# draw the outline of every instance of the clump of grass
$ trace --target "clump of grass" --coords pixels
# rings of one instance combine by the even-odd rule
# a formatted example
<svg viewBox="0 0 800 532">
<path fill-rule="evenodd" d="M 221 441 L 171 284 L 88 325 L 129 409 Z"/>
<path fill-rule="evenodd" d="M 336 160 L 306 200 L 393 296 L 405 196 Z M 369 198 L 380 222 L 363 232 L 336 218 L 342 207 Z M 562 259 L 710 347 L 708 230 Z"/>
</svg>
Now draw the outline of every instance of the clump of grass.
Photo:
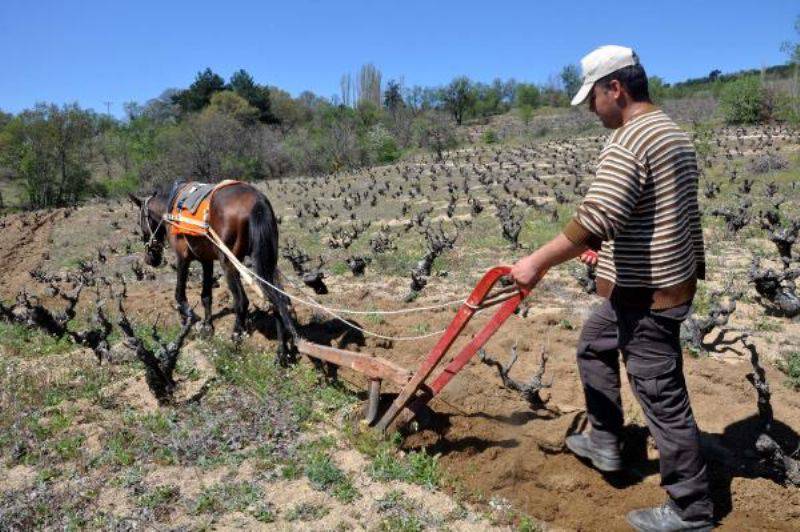
<svg viewBox="0 0 800 532">
<path fill-rule="evenodd" d="M 262 490 L 257 484 L 250 482 L 232 482 L 216 484 L 204 489 L 194 502 L 191 509 L 193 514 L 202 514 L 206 513 L 217 514 L 237 511 L 244 512 L 261 500 L 263 496 Z"/>
<path fill-rule="evenodd" d="M 787 385 L 794 390 L 800 390 L 800 351 L 795 351 L 788 354 L 783 361 L 780 362 L 779 369 L 785 373 L 787 377 L 786 382 Z"/>
<path fill-rule="evenodd" d="M 302 502 L 290 508 L 285 517 L 286 521 L 312 521 L 320 519 L 329 513 L 330 509 L 325 506 L 306 502 Z"/>
<path fill-rule="evenodd" d="M 179 498 L 180 494 L 180 488 L 176 485 L 169 484 L 157 486 L 151 490 L 144 493 L 137 498 L 137 506 L 151 510 L 157 520 L 163 520 L 168 517 L 172 509 Z"/>
<path fill-rule="evenodd" d="M 66 337 L 59 339 L 20 324 L 0 321 L 0 344 L 5 352 L 6 356 L 35 357 L 62 354 L 74 349 L 74 345 L 68 341 Z"/>
<path fill-rule="evenodd" d="M 357 498 L 359 494 L 346 473 L 336 466 L 329 453 L 329 449 L 335 445 L 335 441 L 329 437 L 324 437 L 309 445 L 303 452 L 304 471 L 311 485 L 315 489 L 329 493 L 339 500 L 345 503 L 351 502 Z"/>
<path fill-rule="evenodd" d="M 442 525 L 443 519 L 423 511 L 416 503 L 400 490 L 392 490 L 376 501 L 377 512 L 385 517 L 378 524 L 377 530 L 397 532 L 418 532 L 428 528 L 437 528 Z"/>
<path fill-rule="evenodd" d="M 386 481 L 393 480 L 399 480 L 418 484 L 430 488 L 439 487 L 442 475 L 438 461 L 439 455 L 432 456 L 423 451 L 411 451 L 402 457 L 393 446 L 388 445 L 381 448 L 377 453 L 368 467 L 368 474 L 376 480 Z"/>
</svg>

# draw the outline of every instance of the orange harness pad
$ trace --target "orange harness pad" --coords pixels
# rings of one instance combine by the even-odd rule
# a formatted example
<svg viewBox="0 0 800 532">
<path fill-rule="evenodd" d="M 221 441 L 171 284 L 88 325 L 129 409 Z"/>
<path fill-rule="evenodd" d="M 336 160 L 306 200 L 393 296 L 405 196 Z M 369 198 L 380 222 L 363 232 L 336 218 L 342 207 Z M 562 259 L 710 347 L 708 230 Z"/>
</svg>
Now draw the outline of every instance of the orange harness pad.
<svg viewBox="0 0 800 532">
<path fill-rule="evenodd" d="M 165 215 L 165 220 L 169 224 L 171 234 L 176 235 L 182 234 L 196 236 L 204 236 L 208 234 L 208 229 L 209 225 L 208 221 L 211 202 L 216 191 L 226 186 L 238 183 L 240 181 L 230 180 L 226 180 L 221 182 L 214 187 L 209 189 L 206 196 L 202 200 L 194 211 L 182 205 L 181 199 L 189 188 L 196 187 L 198 183 L 190 182 L 186 183 L 178 193 L 169 213 Z"/>
</svg>

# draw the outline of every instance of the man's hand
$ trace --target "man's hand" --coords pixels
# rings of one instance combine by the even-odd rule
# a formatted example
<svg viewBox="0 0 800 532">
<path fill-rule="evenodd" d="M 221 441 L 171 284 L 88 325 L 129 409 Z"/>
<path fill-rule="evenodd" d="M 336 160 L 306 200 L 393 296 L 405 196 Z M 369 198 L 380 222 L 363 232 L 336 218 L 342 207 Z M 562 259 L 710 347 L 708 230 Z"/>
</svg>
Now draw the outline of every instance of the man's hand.
<svg viewBox="0 0 800 532">
<path fill-rule="evenodd" d="M 530 255 L 520 260 L 512 266 L 510 274 L 519 287 L 529 290 L 533 289 L 546 274 L 549 268 L 586 253 L 587 246 L 574 244 L 562 232 Z"/>
<path fill-rule="evenodd" d="M 535 253 L 520 260 L 512 266 L 511 272 L 511 276 L 519 287 L 524 289 L 531 290 L 537 285 L 547 272 L 547 268 L 540 264 Z"/>
<path fill-rule="evenodd" d="M 593 266 L 593 267 L 597 265 L 598 260 L 598 256 L 596 252 L 592 250 L 587 250 L 580 255 L 579 260 L 583 263 L 587 265 Z"/>
</svg>

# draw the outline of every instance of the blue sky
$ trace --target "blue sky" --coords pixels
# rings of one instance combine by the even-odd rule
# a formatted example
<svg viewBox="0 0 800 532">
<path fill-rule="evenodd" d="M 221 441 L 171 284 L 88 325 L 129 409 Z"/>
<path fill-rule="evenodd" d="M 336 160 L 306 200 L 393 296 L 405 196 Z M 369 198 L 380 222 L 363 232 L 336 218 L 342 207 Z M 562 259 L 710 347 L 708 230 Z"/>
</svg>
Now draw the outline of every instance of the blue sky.
<svg viewBox="0 0 800 532">
<path fill-rule="evenodd" d="M 188 87 L 197 72 L 208 66 L 227 79 L 239 67 L 248 70 L 258 82 L 278 86 L 296 95 L 307 89 L 326 97 L 337 93 L 341 75 L 371 61 L 383 71 L 384 80 L 403 77 L 406 85 L 440 85 L 459 75 L 490 82 L 495 76 L 541 83 L 600 44 L 623 44 L 636 48 L 648 72 L 670 82 L 705 75 L 716 67 L 725 72 L 786 62 L 779 45 L 786 40 L 797 40 L 793 26 L 800 9 L 798 0 L 652 2 L 639 0 L 636 7 L 629 2 L 574 1 L 408 1 L 394 2 L 297 0 L 282 2 L 260 1 L 101 1 L 1 0 L 0 15 L 0 109 L 16 112 L 42 101 L 61 103 L 77 101 L 80 105 L 105 111 L 105 101 L 112 101 L 112 113 L 120 116 L 123 101 L 145 102 L 169 87 Z"/>
</svg>

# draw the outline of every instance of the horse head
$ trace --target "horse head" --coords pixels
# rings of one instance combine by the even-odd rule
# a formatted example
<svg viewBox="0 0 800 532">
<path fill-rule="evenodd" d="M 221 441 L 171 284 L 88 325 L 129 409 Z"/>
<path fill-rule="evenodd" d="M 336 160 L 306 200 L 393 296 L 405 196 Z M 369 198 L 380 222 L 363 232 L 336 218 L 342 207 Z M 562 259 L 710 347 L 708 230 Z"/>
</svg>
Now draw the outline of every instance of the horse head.
<svg viewBox="0 0 800 532">
<path fill-rule="evenodd" d="M 142 241 L 145 245 L 144 254 L 145 263 L 153 267 L 158 267 L 161 263 L 163 259 L 164 238 L 166 231 L 162 221 L 162 217 L 163 213 L 159 214 L 155 209 L 157 201 L 153 201 L 157 196 L 156 192 L 144 199 L 139 198 L 135 195 L 128 193 L 130 200 L 139 208 L 139 223 Z"/>
</svg>

